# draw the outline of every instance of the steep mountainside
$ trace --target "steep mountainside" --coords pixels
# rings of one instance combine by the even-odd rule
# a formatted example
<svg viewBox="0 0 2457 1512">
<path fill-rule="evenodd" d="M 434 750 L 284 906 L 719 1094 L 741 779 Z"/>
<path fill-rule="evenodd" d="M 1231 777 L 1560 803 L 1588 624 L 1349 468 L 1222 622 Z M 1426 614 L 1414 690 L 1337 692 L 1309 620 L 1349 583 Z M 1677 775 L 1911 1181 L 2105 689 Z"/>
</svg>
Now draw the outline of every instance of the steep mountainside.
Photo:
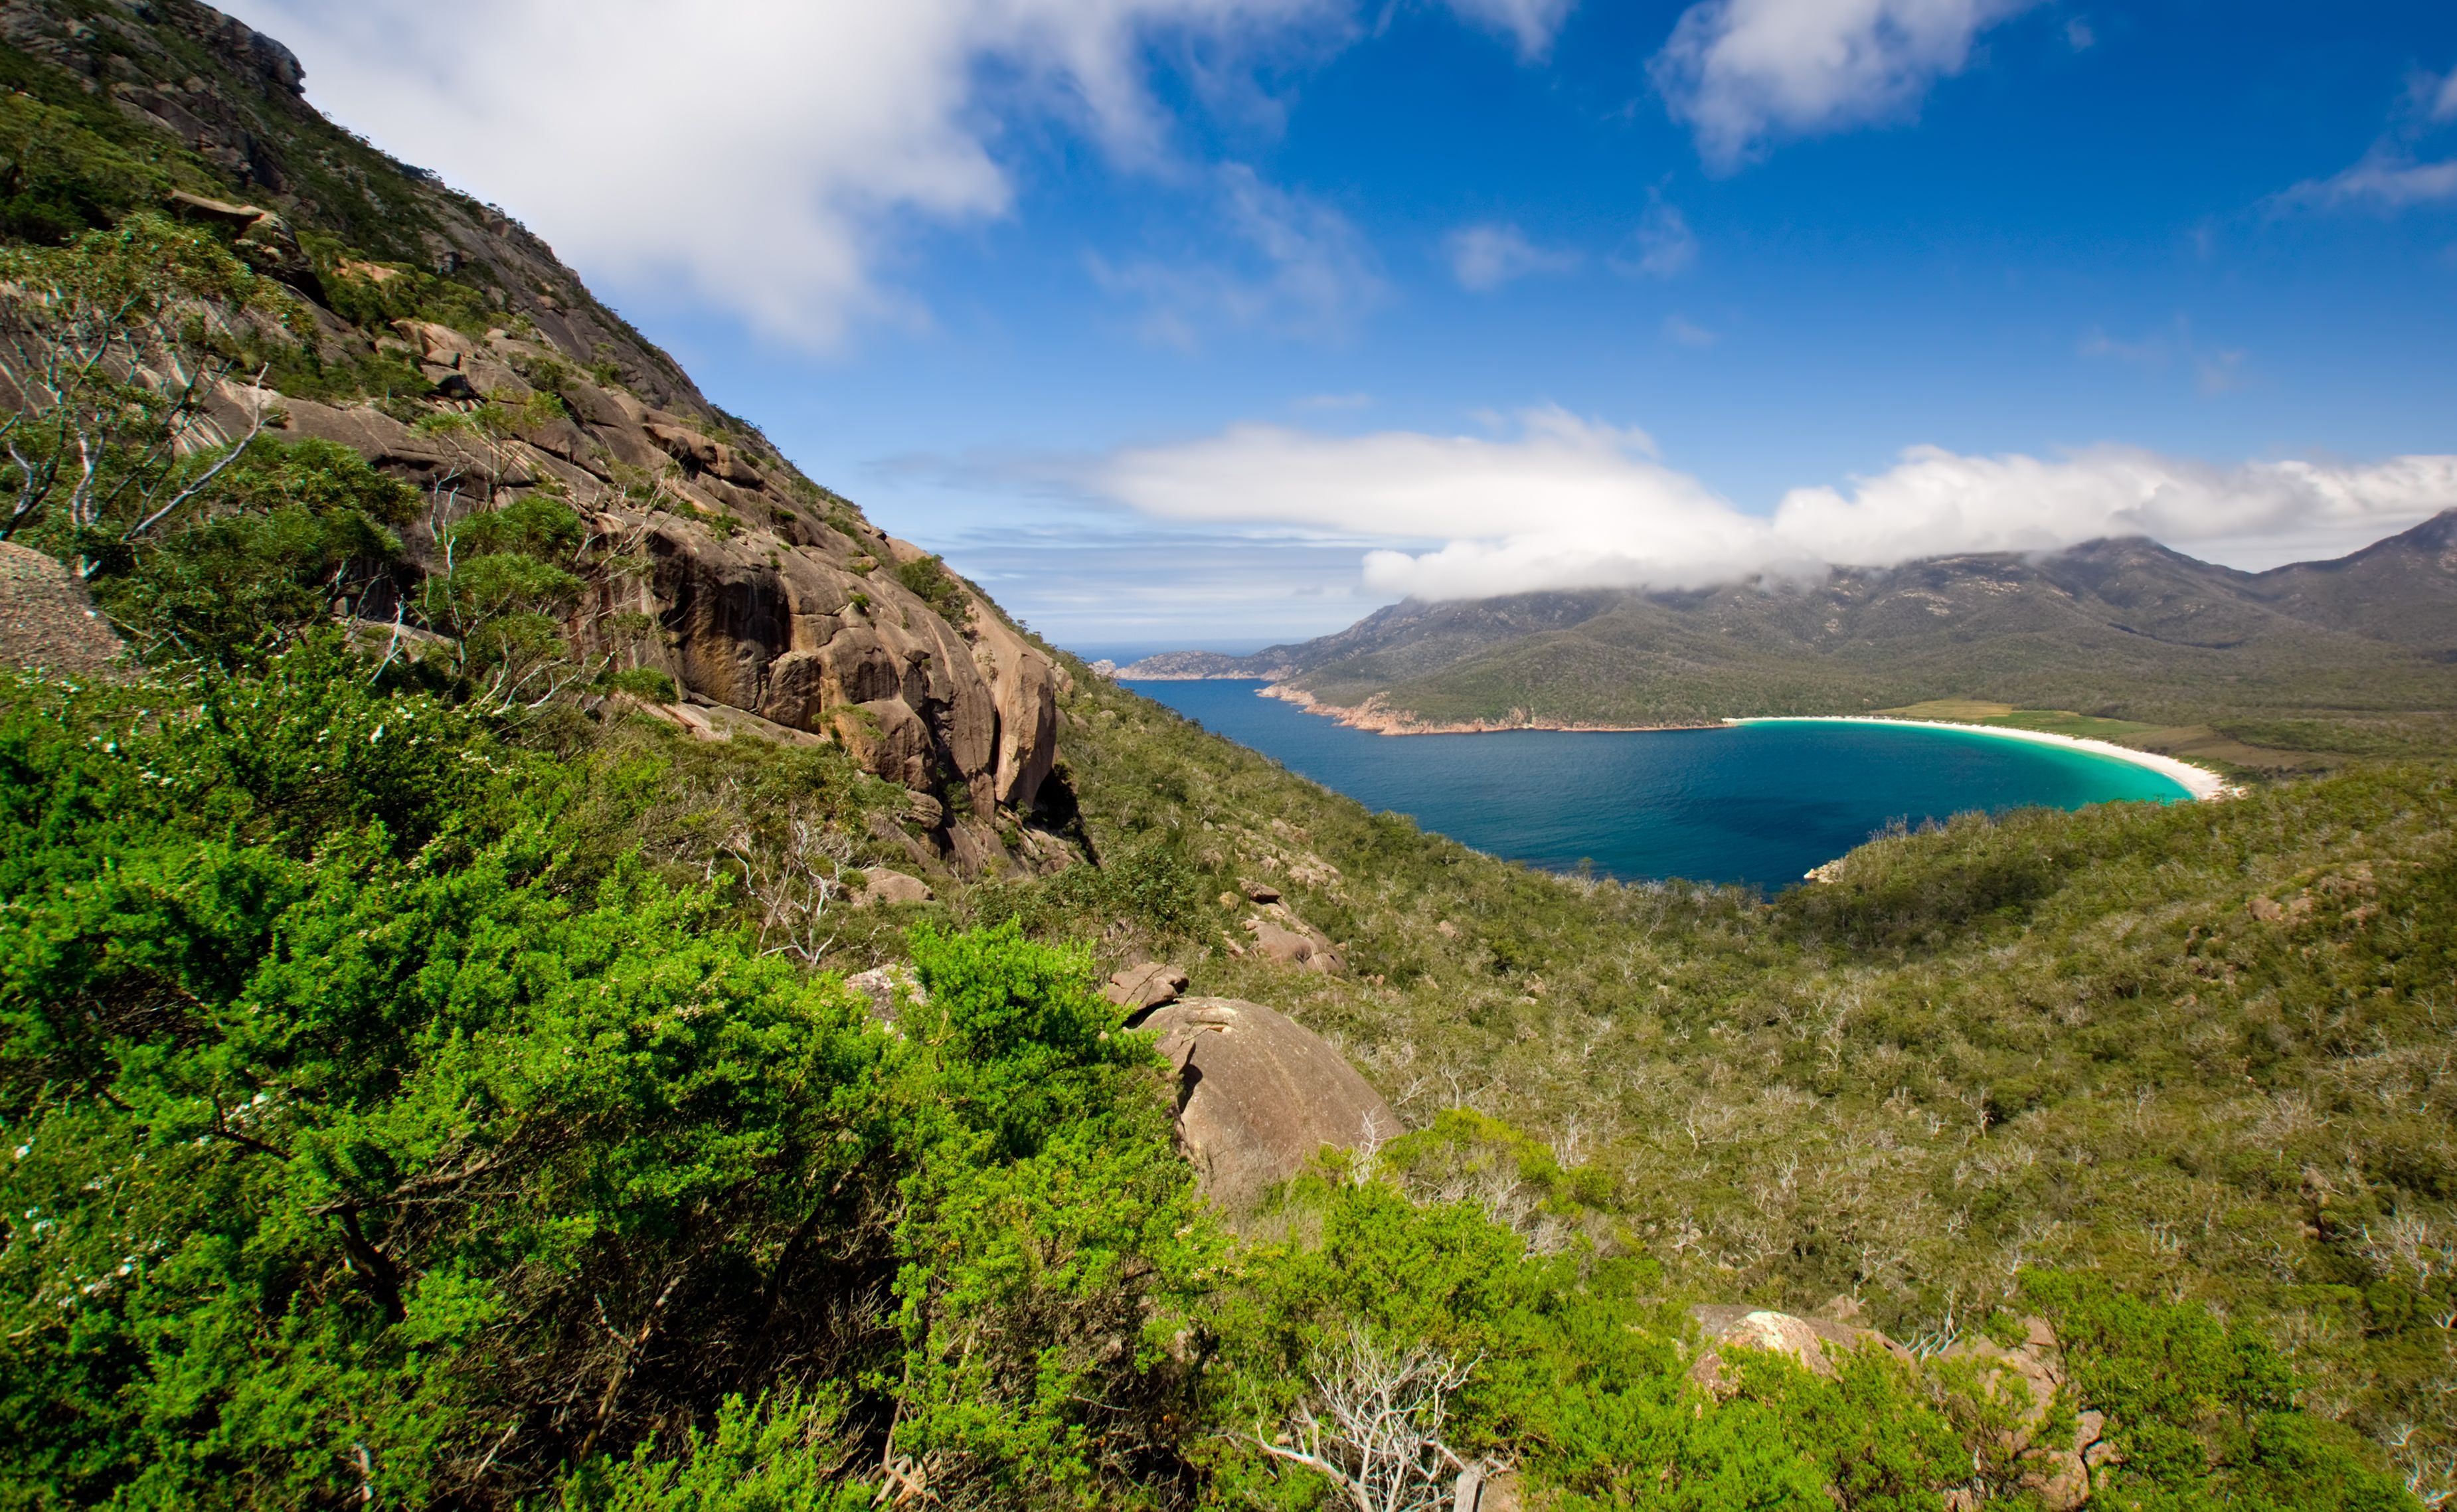
<svg viewBox="0 0 2457 1512">
<path fill-rule="evenodd" d="M 1056 762 L 1058 676 L 1047 654 L 919 549 L 885 537 L 848 502 L 803 478 L 755 429 L 710 405 L 675 363 L 598 301 L 544 243 L 498 210 L 475 202 L 336 128 L 303 100 L 300 65 L 284 47 L 192 0 L 120 5 L 10 0 L 0 6 L 0 71 L 17 93 L 0 96 L 11 236 L 59 240 L 129 213 L 164 210 L 216 231 L 243 260 L 305 302 L 305 318 L 255 328 L 268 376 L 261 389 L 226 382 L 209 407 L 232 436 L 267 409 L 273 440 L 339 442 L 421 492 L 427 507 L 403 530 L 405 557 L 349 606 L 361 619 L 414 625 L 453 530 L 474 513 L 548 498 L 577 510 L 588 536 L 576 560 L 588 590 L 565 610 L 570 645 L 604 669 L 668 674 L 679 692 L 666 716 L 715 736 L 747 718 L 784 737 L 840 741 L 871 771 L 914 792 L 913 813 L 939 852 L 966 870 L 1057 863 L 1063 847 L 1027 826 Z"/>
<path fill-rule="evenodd" d="M 1855 713 L 1941 699 L 1992 699 L 2167 723 L 2238 716 L 2359 716 L 2457 707 L 2457 679 L 2444 654 L 2457 635 L 2457 513 L 2446 515 L 2347 558 L 2251 574 L 2205 564 L 2142 539 L 2097 541 L 2045 559 L 2005 554 L 1939 557 L 1883 570 L 1840 570 L 1817 585 L 1743 584 L 1700 592 L 1537 594 L 1469 603 L 1394 605 L 1336 635 L 1236 659 L 1186 652 L 1136 664 L 1126 676 L 1265 676 L 1381 725 L 1682 724 L 1744 715 Z"/>
<path fill-rule="evenodd" d="M 2296 618 L 2414 648 L 2445 660 L 2457 654 L 2457 510 L 2451 510 L 2401 534 L 2336 560 L 2290 565 L 2257 575 L 2245 587 L 2251 592 Z"/>
</svg>

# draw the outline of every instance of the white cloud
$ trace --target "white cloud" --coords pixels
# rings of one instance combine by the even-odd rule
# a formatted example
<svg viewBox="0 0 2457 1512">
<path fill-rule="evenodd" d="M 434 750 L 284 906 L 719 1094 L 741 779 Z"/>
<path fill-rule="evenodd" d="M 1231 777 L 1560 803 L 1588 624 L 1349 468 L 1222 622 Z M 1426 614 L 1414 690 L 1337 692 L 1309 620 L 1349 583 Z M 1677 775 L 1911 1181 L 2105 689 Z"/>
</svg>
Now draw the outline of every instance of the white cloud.
<svg viewBox="0 0 2457 1512">
<path fill-rule="evenodd" d="M 1682 211 L 1657 197 L 1622 249 L 1611 259 L 1615 271 L 1633 276 L 1671 278 L 1690 270 L 1697 260 L 1698 243 Z"/>
<path fill-rule="evenodd" d="M 2435 121 L 2457 119 L 2457 69 L 2452 69 L 2449 74 L 2440 81 L 2428 112 L 2430 118 Z"/>
<path fill-rule="evenodd" d="M 1578 265 L 1579 256 L 1572 252 L 1548 250 L 1535 246 L 1516 224 L 1479 223 L 1457 228 L 1444 239 L 1444 251 L 1455 278 L 1463 288 L 1483 293 L 1529 275 L 1568 271 Z"/>
<path fill-rule="evenodd" d="M 1215 256 L 1147 258 L 1119 266 L 1092 259 L 1092 272 L 1104 285 L 1145 305 L 1139 327 L 1147 340 L 1191 349 L 1211 327 L 1259 330 L 1275 335 L 1335 342 L 1348 337 L 1361 318 L 1384 302 L 1388 293 L 1371 249 L 1352 224 L 1332 205 L 1269 184 L 1246 165 L 1231 163 L 1217 170 L 1215 216 L 1226 238 L 1208 238 L 1211 247 L 1236 252 L 1234 261 Z"/>
<path fill-rule="evenodd" d="M 1545 55 L 1578 0 L 1448 0 L 1449 8 L 1465 20 L 1503 32 L 1514 39 L 1522 59 L 1533 61 Z"/>
<path fill-rule="evenodd" d="M 1387 595 L 1442 599 L 1590 587 L 1695 588 L 1760 575 L 1816 575 L 1828 564 L 1884 567 L 1925 556 L 1973 551 L 2047 551 L 2111 535 L 2146 534 L 2197 556 L 2250 568 L 2343 553 L 2457 506 L 2457 456 L 2408 456 L 2365 466 L 2287 460 L 2220 466 L 2108 445 L 2055 459 L 1961 456 L 1930 445 L 1908 449 L 1889 471 L 1838 487 L 1795 488 L 1769 516 L 1745 513 L 1696 479 L 1662 465 L 1647 436 L 1543 408 L 1521 416 L 1515 432 L 1497 438 L 1394 432 L 1335 438 L 1270 425 L 1243 425 L 1204 441 L 1124 451 L 1076 473 L 1078 487 L 1157 518 L 1208 524 L 1262 523 L 1386 542 L 1363 557 L 1365 586 Z"/>
<path fill-rule="evenodd" d="M 1763 154 L 1772 138 L 1831 131 L 1908 114 L 1934 79 L 1961 72 L 1979 32 L 2035 3 L 2032 0 L 1703 0 L 1683 13 L 1651 71 L 1675 117 L 1691 124 L 1707 163 L 1728 171 Z"/>
<path fill-rule="evenodd" d="M 2330 208 L 2365 207 L 2393 212 L 2413 205 L 2457 198 L 2457 160 L 2417 161 L 2396 146 L 2377 146 L 2366 157 L 2333 176 L 2300 183 L 2277 197 L 2281 203 Z"/>
<path fill-rule="evenodd" d="M 2068 21 L 2064 32 L 2069 47 L 2075 52 L 2086 51 L 2095 45 L 2096 38 L 2093 29 L 2084 18 L 2075 17 Z"/>
<path fill-rule="evenodd" d="M 2366 465 L 2289 460 L 2221 466 L 2111 445 L 2049 461 L 2026 456 L 1967 457 L 1928 445 L 1907 449 L 1894 467 L 1873 478 L 1855 480 L 1848 497 L 1831 487 L 1794 489 L 1780 504 L 1770 527 L 1783 538 L 1829 562 L 1881 565 L 1948 551 L 2046 551 L 2107 536 L 2145 535 L 2195 556 L 2254 570 L 2350 551 L 2457 506 L 2457 455 L 2405 456 Z"/>
<path fill-rule="evenodd" d="M 734 313 L 784 338 L 828 343 L 861 318 L 897 313 L 903 301 L 877 274 L 899 219 L 960 221 L 1005 214 L 1013 186 L 994 154 L 1001 114 L 1041 114 L 1073 121 L 1125 162 L 1156 162 L 1167 156 L 1167 124 L 1145 87 L 1143 49 L 1159 35 L 1192 33 L 1237 47 L 1306 23 L 1337 24 L 1347 13 L 1339 0 L 747 0 L 682 8 L 661 0 L 491 0 L 482 7 L 404 0 L 225 0 L 243 18 L 292 44 L 307 64 L 311 94 L 383 146 L 513 210 L 588 273 L 631 290 L 670 289 Z"/>
</svg>

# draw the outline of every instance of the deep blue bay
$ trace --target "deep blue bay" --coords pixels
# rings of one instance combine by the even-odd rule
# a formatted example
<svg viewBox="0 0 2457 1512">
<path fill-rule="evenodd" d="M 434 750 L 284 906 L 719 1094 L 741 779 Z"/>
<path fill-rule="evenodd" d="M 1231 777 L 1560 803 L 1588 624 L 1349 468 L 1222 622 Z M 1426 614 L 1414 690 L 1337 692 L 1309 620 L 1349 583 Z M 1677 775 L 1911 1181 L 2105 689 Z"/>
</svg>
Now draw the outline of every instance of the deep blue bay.
<svg viewBox="0 0 2457 1512">
<path fill-rule="evenodd" d="M 1810 721 L 1755 723 L 1704 730 L 1637 732 L 1515 732 L 1393 736 L 1349 728 L 1281 700 L 1257 696 L 1258 681 L 1135 681 L 1131 689 L 1376 810 L 1395 811 L 1477 850 L 1558 871 L 1590 860 L 1600 873 L 1626 880 L 1678 878 L 1783 888 L 1889 825 L 2033 805 L 2071 808 L 2113 800 L 2176 801 L 2189 797 L 2177 782 L 2150 769 L 2111 757 L 1966 731 Z"/>
</svg>

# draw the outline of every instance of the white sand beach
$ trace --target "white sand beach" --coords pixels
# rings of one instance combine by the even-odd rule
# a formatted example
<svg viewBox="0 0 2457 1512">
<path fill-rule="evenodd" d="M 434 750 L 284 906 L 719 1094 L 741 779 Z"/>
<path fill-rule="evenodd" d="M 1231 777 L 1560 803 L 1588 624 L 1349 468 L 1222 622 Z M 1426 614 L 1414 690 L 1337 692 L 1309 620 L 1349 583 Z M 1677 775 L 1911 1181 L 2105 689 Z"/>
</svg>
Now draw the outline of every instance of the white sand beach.
<svg viewBox="0 0 2457 1512">
<path fill-rule="evenodd" d="M 2241 789 L 2206 768 L 2170 756 L 2125 747 L 2107 741 L 2013 728 L 1946 721 L 1889 718 L 1878 716 L 1849 715 L 1842 716 L 1769 716 L 1727 719 L 1724 722 L 1734 725 L 1765 722 L 1840 722 L 1887 725 L 1918 729 L 1950 729 L 2074 749 L 2126 761 L 2158 772 L 2178 783 L 2198 800 L 2210 800 L 2240 796 Z"/>
</svg>

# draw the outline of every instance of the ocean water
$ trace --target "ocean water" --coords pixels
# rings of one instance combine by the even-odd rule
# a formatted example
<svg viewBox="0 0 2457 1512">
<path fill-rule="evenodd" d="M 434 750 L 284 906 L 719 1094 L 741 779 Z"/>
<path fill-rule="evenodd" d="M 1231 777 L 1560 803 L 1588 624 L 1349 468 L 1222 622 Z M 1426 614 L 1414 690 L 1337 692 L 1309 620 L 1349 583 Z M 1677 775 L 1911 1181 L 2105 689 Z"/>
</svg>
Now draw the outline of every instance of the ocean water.
<svg viewBox="0 0 2457 1512">
<path fill-rule="evenodd" d="M 2074 808 L 2103 801 L 2181 801 L 2189 797 L 2178 782 L 2122 759 L 1970 732 L 1798 721 L 1665 732 L 1518 732 L 1392 737 L 1346 727 L 1280 700 L 1257 697 L 1258 681 L 1133 681 L 1131 688 L 1328 787 L 1488 853 L 1559 871 L 1589 861 L 1599 873 L 1626 880 L 1679 878 L 1782 888 L 1894 823 L 2036 805 Z"/>
</svg>

